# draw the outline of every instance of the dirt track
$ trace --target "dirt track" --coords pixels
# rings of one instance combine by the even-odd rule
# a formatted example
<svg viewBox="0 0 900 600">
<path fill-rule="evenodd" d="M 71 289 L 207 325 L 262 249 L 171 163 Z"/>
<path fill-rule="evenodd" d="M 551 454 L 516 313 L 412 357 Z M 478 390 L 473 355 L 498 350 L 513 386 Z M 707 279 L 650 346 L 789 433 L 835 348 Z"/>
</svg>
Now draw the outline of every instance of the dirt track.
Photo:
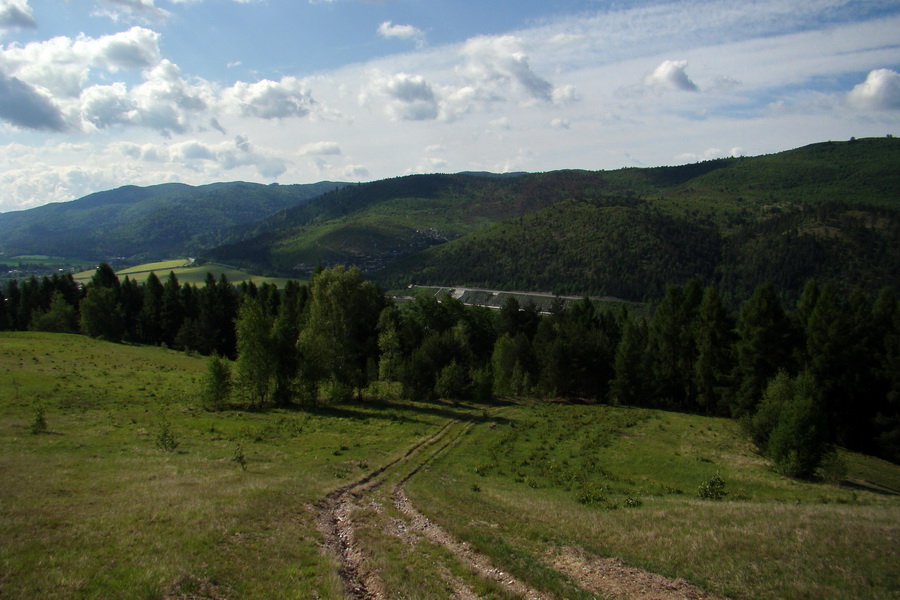
<svg viewBox="0 0 900 600">
<path fill-rule="evenodd" d="M 324 538 L 326 549 L 336 556 L 340 564 L 339 573 L 345 589 L 345 598 L 352 600 L 386 600 L 393 597 L 367 559 L 367 551 L 357 540 L 353 514 L 356 509 L 370 508 L 379 513 L 388 501 L 397 509 L 403 519 L 392 519 L 385 527 L 385 533 L 398 537 L 411 546 L 424 538 L 447 549 L 455 558 L 485 579 L 495 581 L 508 591 L 526 600 L 553 600 L 555 596 L 537 590 L 510 574 L 494 566 L 487 557 L 474 551 L 466 544 L 456 539 L 417 510 L 405 493 L 404 485 L 433 459 L 459 441 L 475 421 L 463 422 L 455 419 L 447 422 L 440 430 L 416 443 L 402 455 L 362 477 L 332 492 L 316 505 L 318 526 Z M 588 556 L 578 549 L 557 549 L 547 552 L 545 559 L 547 565 L 566 575 L 586 591 L 610 598 L 646 600 L 725 600 L 720 596 L 712 595 L 682 580 L 672 580 L 656 574 L 629 567 L 614 559 Z M 480 597 L 460 579 L 452 575 L 447 565 L 434 565 L 434 569 L 453 591 L 455 600 L 476 600 Z"/>
</svg>

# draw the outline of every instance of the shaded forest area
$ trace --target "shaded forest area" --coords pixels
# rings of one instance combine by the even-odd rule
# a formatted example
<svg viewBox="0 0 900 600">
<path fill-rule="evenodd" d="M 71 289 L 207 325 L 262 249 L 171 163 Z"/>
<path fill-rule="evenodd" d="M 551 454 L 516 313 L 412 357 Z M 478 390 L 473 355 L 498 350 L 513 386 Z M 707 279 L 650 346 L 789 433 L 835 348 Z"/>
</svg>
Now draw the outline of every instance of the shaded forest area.
<svg viewBox="0 0 900 600">
<path fill-rule="evenodd" d="M 718 289 L 692 280 L 682 286 L 668 286 L 662 299 L 645 315 L 599 308 L 587 298 L 566 307 L 559 301 L 546 316 L 512 298 L 499 310 L 466 306 L 450 297 L 418 297 L 409 303 L 396 303 L 353 267 L 317 270 L 308 286 L 291 281 L 282 291 L 269 284 L 235 286 L 209 275 L 203 288 L 180 283 L 173 273 L 163 283 L 152 273 L 144 283 L 119 278 L 105 263 L 82 289 L 69 275 L 12 282 L 0 293 L 0 329 L 81 333 L 114 341 L 159 345 L 212 355 L 208 385 L 216 406 L 237 402 L 252 408 L 337 402 L 378 397 L 390 381 L 405 397 L 487 401 L 495 397 L 524 396 L 660 408 L 741 419 L 758 445 L 790 475 L 810 476 L 833 444 L 900 462 L 900 305 L 893 289 L 885 288 L 874 297 L 859 290 L 843 294 L 834 285 L 808 280 L 798 301 L 786 307 L 773 284 L 760 284 L 736 312 L 728 310 Z"/>
</svg>

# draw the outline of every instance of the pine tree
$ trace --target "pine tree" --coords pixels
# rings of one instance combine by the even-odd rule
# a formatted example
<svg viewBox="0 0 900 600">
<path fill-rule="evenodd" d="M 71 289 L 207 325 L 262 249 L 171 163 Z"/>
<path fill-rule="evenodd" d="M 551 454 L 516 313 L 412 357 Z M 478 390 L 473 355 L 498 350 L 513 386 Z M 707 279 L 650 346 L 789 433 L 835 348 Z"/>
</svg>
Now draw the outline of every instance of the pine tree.
<svg viewBox="0 0 900 600">
<path fill-rule="evenodd" d="M 716 287 L 708 287 L 704 292 L 698 312 L 694 330 L 695 345 L 697 353 L 693 367 L 694 387 L 696 391 L 696 404 L 704 413 L 720 412 L 724 390 L 728 385 L 733 363 L 731 356 L 732 337 L 731 332 L 732 327 Z"/>
<path fill-rule="evenodd" d="M 650 392 L 647 383 L 648 362 L 646 356 L 647 331 L 645 322 L 641 318 L 630 317 L 623 324 L 622 337 L 617 347 L 614 362 L 615 376 L 610 383 L 610 394 L 614 403 L 618 404 L 638 406 L 647 406 L 651 404 Z"/>
<path fill-rule="evenodd" d="M 80 328 L 89 336 L 102 338 L 111 341 L 120 341 L 124 330 L 123 326 L 124 314 L 120 305 L 114 288 L 98 286 L 90 286 L 85 297 L 80 304 Z"/>
<path fill-rule="evenodd" d="M 772 285 L 767 283 L 758 286 L 751 297 L 742 306 L 736 329 L 738 338 L 735 344 L 737 391 L 731 406 L 732 416 L 748 416 L 753 414 L 767 383 L 781 369 L 791 372 L 793 368 L 790 325 Z"/>
<path fill-rule="evenodd" d="M 143 288 L 143 299 L 141 311 L 139 318 L 142 341 L 146 344 L 159 344 L 162 340 L 162 328 L 163 296 L 164 288 L 156 274 L 152 271 L 148 276 Z"/>
</svg>

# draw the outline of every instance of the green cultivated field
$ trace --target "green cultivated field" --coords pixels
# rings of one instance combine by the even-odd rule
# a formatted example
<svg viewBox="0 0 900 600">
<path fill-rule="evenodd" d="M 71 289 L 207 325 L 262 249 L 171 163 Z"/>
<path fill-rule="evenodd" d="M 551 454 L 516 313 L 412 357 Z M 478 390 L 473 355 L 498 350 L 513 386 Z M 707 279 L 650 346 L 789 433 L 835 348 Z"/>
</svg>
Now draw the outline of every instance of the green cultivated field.
<svg viewBox="0 0 900 600">
<path fill-rule="evenodd" d="M 144 282 L 153 271 L 163 283 L 170 272 L 174 272 L 181 284 L 186 283 L 199 286 L 204 284 L 208 273 L 212 273 L 217 281 L 223 273 L 230 283 L 239 284 L 245 281 L 261 285 L 265 283 L 270 283 L 282 288 L 288 280 L 284 278 L 263 277 L 251 274 L 245 271 L 216 264 L 206 264 L 198 266 L 187 266 L 187 259 L 177 259 L 166 261 L 143 264 L 115 271 L 121 281 L 127 276 L 139 282 Z M 96 271 L 90 270 L 79 273 L 74 276 L 75 280 L 84 283 L 90 280 Z"/>
<path fill-rule="evenodd" d="M 396 460 L 399 466 L 351 512 L 366 568 L 379 574 L 387 598 L 450 598 L 445 580 L 464 584 L 480 598 L 515 598 L 510 591 L 482 578 L 449 551 L 422 538 L 410 543 L 409 528 L 390 500 L 391 489 L 410 474 L 405 491 L 418 510 L 522 581 L 564 599 L 602 597 L 569 568 L 575 555 L 584 561 L 607 556 L 735 598 L 900 598 L 900 467 L 858 455 L 845 455 L 848 484 L 801 483 L 777 476 L 753 449 L 735 421 L 616 407 L 530 402 L 483 407 L 401 402 L 346 405 L 329 409 L 205 412 L 195 397 L 207 361 L 160 348 L 110 344 L 78 336 L 0 332 L 0 598 L 344 598 L 336 557 L 322 550 L 323 536 L 314 519 L 325 494 Z M 725 483 L 725 500 L 700 500 L 698 486 L 718 475 Z M 167 431 L 177 446 L 171 452 L 160 449 Z M 32 434 L 43 414 L 47 431 Z M 411 451 L 422 440 L 435 440 L 416 452 Z"/>
</svg>

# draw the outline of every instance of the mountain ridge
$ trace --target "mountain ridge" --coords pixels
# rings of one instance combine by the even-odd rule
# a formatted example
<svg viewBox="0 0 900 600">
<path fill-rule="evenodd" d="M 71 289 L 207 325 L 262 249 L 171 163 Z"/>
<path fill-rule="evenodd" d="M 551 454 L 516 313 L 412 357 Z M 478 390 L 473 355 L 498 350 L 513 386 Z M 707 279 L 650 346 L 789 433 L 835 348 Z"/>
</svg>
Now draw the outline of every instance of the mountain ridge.
<svg viewBox="0 0 900 600">
<path fill-rule="evenodd" d="M 53 218 L 0 217 L 0 251 L 10 251 L 19 236 L 31 242 L 17 246 L 32 253 L 64 255 L 65 248 L 113 253 L 126 244 L 133 257 L 185 253 L 254 270 L 260 274 L 303 278 L 319 266 L 354 265 L 388 289 L 412 284 L 473 285 L 501 289 L 548 289 L 567 294 L 611 295 L 635 300 L 659 298 L 666 286 L 693 277 L 718 285 L 737 302 L 765 280 L 777 282 L 787 296 L 796 296 L 806 278 L 815 277 L 870 291 L 900 281 L 900 139 L 872 138 L 843 142 L 823 142 L 769 155 L 719 159 L 677 166 L 592 171 L 576 169 L 531 173 L 495 174 L 478 172 L 419 174 L 354 184 L 327 182 L 305 186 L 281 186 L 233 182 L 194 187 L 171 183 L 147 188 L 127 186 L 74 201 L 81 212 L 57 206 L 28 210 L 29 216 L 51 214 Z M 28 225 L 8 226 L 18 218 Z"/>
</svg>

